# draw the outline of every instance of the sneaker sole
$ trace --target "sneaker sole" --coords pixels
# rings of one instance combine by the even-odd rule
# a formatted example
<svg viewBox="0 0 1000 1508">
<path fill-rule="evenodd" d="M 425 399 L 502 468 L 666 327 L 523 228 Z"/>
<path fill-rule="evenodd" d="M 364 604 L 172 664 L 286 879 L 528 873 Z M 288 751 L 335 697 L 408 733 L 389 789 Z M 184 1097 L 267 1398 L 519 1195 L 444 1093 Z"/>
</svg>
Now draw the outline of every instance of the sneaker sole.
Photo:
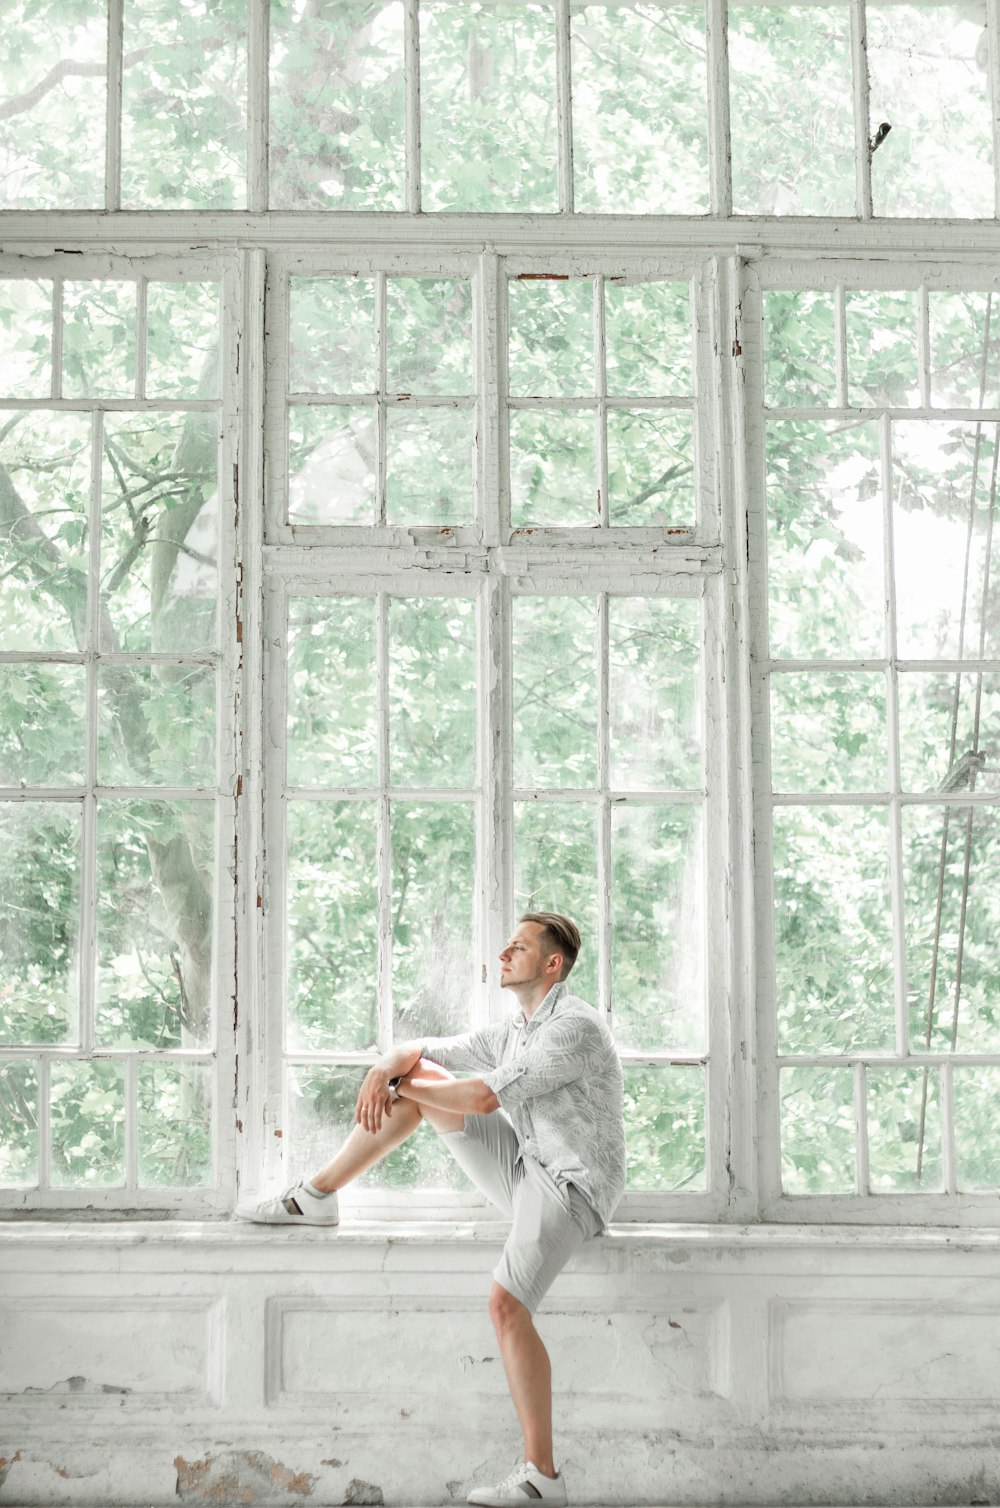
<svg viewBox="0 0 1000 1508">
<path fill-rule="evenodd" d="M 236 1209 L 234 1217 L 246 1223 L 256 1223 L 268 1225 L 307 1226 L 327 1228 L 334 1228 L 340 1224 L 339 1219 L 320 1219 L 303 1216 L 277 1215 L 262 1215 L 254 1213 L 243 1213 Z"/>
</svg>

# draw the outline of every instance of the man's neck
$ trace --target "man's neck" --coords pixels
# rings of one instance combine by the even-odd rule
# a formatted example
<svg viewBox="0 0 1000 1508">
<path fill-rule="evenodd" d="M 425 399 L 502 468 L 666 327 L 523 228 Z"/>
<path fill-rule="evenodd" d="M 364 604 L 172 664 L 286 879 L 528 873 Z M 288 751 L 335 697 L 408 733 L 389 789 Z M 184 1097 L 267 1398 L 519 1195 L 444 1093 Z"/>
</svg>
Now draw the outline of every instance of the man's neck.
<svg viewBox="0 0 1000 1508">
<path fill-rule="evenodd" d="M 530 1021 L 532 1017 L 554 987 L 556 982 L 537 981 L 530 984 L 516 986 L 514 990 L 526 1021 Z"/>
</svg>

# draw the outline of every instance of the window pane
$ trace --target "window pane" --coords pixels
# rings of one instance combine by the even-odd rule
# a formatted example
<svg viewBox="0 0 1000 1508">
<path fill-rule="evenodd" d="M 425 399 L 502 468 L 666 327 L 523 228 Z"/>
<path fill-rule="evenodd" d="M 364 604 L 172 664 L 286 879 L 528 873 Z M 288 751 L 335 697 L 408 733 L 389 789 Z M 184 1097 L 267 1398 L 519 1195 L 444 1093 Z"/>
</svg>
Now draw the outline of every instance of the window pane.
<svg viewBox="0 0 1000 1508">
<path fill-rule="evenodd" d="M 471 524 L 473 511 L 473 415 L 468 409 L 422 408 L 389 408 L 387 415 L 386 466 L 387 523 L 456 526 Z"/>
<path fill-rule="evenodd" d="M 906 952 L 912 1050 L 1000 1051 L 996 939 L 1000 932 L 1000 827 L 996 811 L 986 807 L 916 808 L 903 810 L 903 866 Z"/>
<path fill-rule="evenodd" d="M 289 389 L 294 392 L 350 394 L 374 393 L 376 382 L 375 279 L 357 277 L 309 278 L 291 277 L 289 287 L 290 350 L 289 355 Z"/>
<path fill-rule="evenodd" d="M 467 1028 L 473 980 L 473 938 L 475 867 L 475 813 L 472 803 L 397 803 L 393 804 L 391 841 L 392 855 L 393 968 L 394 1035 L 397 1041 L 421 1036 L 455 1034 Z"/>
<path fill-rule="evenodd" d="M 625 1066 L 625 1124 L 628 1155 L 628 1189 L 700 1192 L 706 1188 L 705 1103 L 705 1073 L 697 1067 L 671 1068 Z"/>
<path fill-rule="evenodd" d="M 282 209 L 334 208 L 394 210 L 403 209 L 404 155 L 403 6 L 396 0 L 376 4 L 336 0 L 308 7 L 270 0 L 270 206 Z"/>
<path fill-rule="evenodd" d="M 708 210 L 706 59 L 704 8 L 699 4 L 660 5 L 642 1 L 632 4 L 572 6 L 573 127 L 576 210 L 584 212 L 643 214 L 701 214 Z"/>
<path fill-rule="evenodd" d="M 512 526 L 598 526 L 600 519 L 601 500 L 596 475 L 596 412 L 550 412 L 535 409 L 510 413 Z"/>
<path fill-rule="evenodd" d="M 32 664 L 0 664 L 0 785 L 74 785 L 82 782 L 85 750 L 85 672 L 83 666 Z"/>
<path fill-rule="evenodd" d="M 63 393 L 69 397 L 80 396 L 126 398 L 135 392 L 136 334 L 136 284 L 132 282 L 98 280 L 83 282 L 67 281 L 63 286 Z"/>
<path fill-rule="evenodd" d="M 288 689 L 287 776 L 290 786 L 372 786 L 376 778 L 375 663 L 375 599 L 327 598 L 293 598 L 289 604 L 287 685 Z"/>
<path fill-rule="evenodd" d="M 885 645 L 883 529 L 878 429 L 874 423 L 848 426 L 798 421 L 775 421 L 767 426 L 768 573 L 770 646 L 773 654 L 801 658 L 833 658 L 883 654 Z"/>
<path fill-rule="evenodd" d="M 509 391 L 514 396 L 556 397 L 592 396 L 596 393 L 592 329 L 594 287 L 589 279 L 538 279 L 513 279 L 509 284 Z"/>
<path fill-rule="evenodd" d="M 693 392 L 691 287 L 685 282 L 635 283 L 613 277 L 604 283 L 607 390 L 611 396 L 685 396 Z"/>
<path fill-rule="evenodd" d="M 0 92 L 5 104 L 5 116 L 0 122 L 0 177 L 4 185 L 4 209 L 103 208 L 105 200 L 105 151 L 107 14 L 105 6 L 68 6 L 64 0 L 11 0 L 4 6 L 4 45 L 0 55 Z"/>
<path fill-rule="evenodd" d="M 98 673 L 98 783 L 105 785 L 149 785 L 211 787 L 216 783 L 215 717 L 216 673 L 213 666 L 148 665 L 102 665 Z"/>
<path fill-rule="evenodd" d="M 517 912 L 547 910 L 569 915 L 579 927 L 584 943 L 571 977 L 571 991 L 593 1004 L 598 1004 L 597 915 L 597 808 L 590 804 L 527 802 L 515 804 L 515 905 Z"/>
<path fill-rule="evenodd" d="M 87 527 L 91 482 L 91 426 L 88 416 L 69 414 L 49 415 L 26 413 L 6 416 L 0 427 L 0 472 L 11 484 L 0 489 L 0 571 L 3 575 L 3 589 L 0 593 L 0 645 L 9 650 L 84 650 L 86 643 L 88 562 Z"/>
<path fill-rule="evenodd" d="M 1000 405 L 1000 302 L 994 292 L 942 292 L 930 290 L 928 294 L 929 315 L 931 400 L 935 405 L 945 407 L 987 407 Z"/>
<path fill-rule="evenodd" d="M 903 672 L 899 675 L 899 728 L 901 784 L 906 791 L 963 790 L 995 791 L 1000 789 L 1000 676 L 968 671 L 960 674 L 950 673 L 931 674 Z"/>
<path fill-rule="evenodd" d="M 209 803 L 100 802 L 97 817 L 97 953 L 96 1030 L 99 1046 L 148 1046 L 157 1048 L 207 1046 L 211 1037 L 212 1008 L 214 805 Z"/>
<path fill-rule="evenodd" d="M 121 1064 L 106 1060 L 53 1062 L 51 1069 L 51 1182 L 54 1187 L 100 1187 L 124 1184 L 124 1134 L 125 1116 L 124 1069 Z"/>
<path fill-rule="evenodd" d="M 3 985 L 0 991 L 0 1039 L 7 1043 L 60 1043 L 73 1041 L 78 1031 L 79 896 L 80 888 L 80 812 L 77 806 L 10 803 L 0 806 L 0 961 L 3 967 Z"/>
<path fill-rule="evenodd" d="M 389 711 L 391 784 L 431 787 L 472 786 L 476 778 L 476 606 L 474 601 L 450 598 L 392 598 L 389 604 Z"/>
<path fill-rule="evenodd" d="M 607 417 L 608 435 L 608 487 L 611 525 L 640 526 L 644 525 L 681 526 L 695 523 L 694 452 L 693 416 L 685 412 L 648 410 L 636 411 L 609 410 Z"/>
<path fill-rule="evenodd" d="M 138 1123 L 139 1183 L 145 1187 L 204 1187 L 212 1183 L 212 1077 L 209 1063 L 139 1062 L 138 1069 Z"/>
<path fill-rule="evenodd" d="M 374 1047 L 377 1039 L 376 993 L 378 976 L 377 915 L 376 809 L 373 802 L 289 802 L 288 809 L 287 949 L 289 1040 L 293 1050 L 362 1050 Z"/>
<path fill-rule="evenodd" d="M 179 398 L 183 397 L 212 398 L 218 396 L 221 320 L 219 283 L 163 282 L 149 283 L 147 291 L 147 336 L 146 397 Z"/>
<path fill-rule="evenodd" d="M 701 612 L 699 600 L 612 597 L 608 601 L 610 680 L 610 783 L 617 790 L 696 789 L 702 784 L 700 671 Z"/>
<path fill-rule="evenodd" d="M 773 673 L 770 678 L 772 738 L 772 788 L 784 792 L 812 792 L 885 791 L 888 777 L 885 682 L 882 674 Z"/>
<path fill-rule="evenodd" d="M 624 1048 L 702 1052 L 705 1044 L 704 951 L 704 887 L 701 810 L 697 807 L 628 807 L 612 808 L 613 1023 L 616 1040 Z"/>
<path fill-rule="evenodd" d="M 836 346 L 834 300 L 833 293 L 817 290 L 771 290 L 762 294 L 765 341 L 764 367 L 765 401 L 771 407 L 832 405 L 836 400 Z"/>
<path fill-rule="evenodd" d="M 597 711 L 596 660 L 597 604 L 594 598 L 516 596 L 513 602 L 514 782 L 517 787 L 588 787 L 597 785 Z"/>
<path fill-rule="evenodd" d="M 289 416 L 288 512 L 291 523 L 320 524 L 373 524 L 375 520 L 377 451 L 374 407 L 292 407 Z"/>
<path fill-rule="evenodd" d="M 939 1075 L 936 1070 L 869 1068 L 867 1072 L 867 1111 L 870 1191 L 874 1193 L 933 1192 L 942 1188 L 941 1115 L 940 1108 Z"/>
<path fill-rule="evenodd" d="M 366 1069 L 293 1065 L 288 1069 L 286 1122 L 283 1139 L 288 1157 L 287 1177 L 309 1177 L 330 1160 L 353 1128 L 355 1107 Z M 412 1137 L 352 1183 L 342 1197 L 342 1206 L 350 1203 L 352 1189 L 471 1188 L 469 1182 L 432 1127 L 423 1125 Z"/>
<path fill-rule="evenodd" d="M 894 1043 L 894 1006 L 888 827 L 886 811 L 852 807 L 778 808 L 774 813 L 774 866 L 776 989 L 779 1037 L 783 1051 L 798 1053 L 892 1051 Z"/>
<path fill-rule="evenodd" d="M 955 5 L 871 4 L 867 9 L 868 59 L 871 92 L 870 115 L 873 131 L 884 121 L 893 127 L 872 158 L 872 189 L 875 215 L 989 217 L 995 212 L 988 74 L 989 58 L 985 10 Z"/>
<path fill-rule="evenodd" d="M 122 202 L 125 207 L 238 209 L 246 204 L 246 0 L 125 0 L 122 102 Z"/>
<path fill-rule="evenodd" d="M 782 1188 L 786 1195 L 856 1193 L 855 1126 L 852 1071 L 848 1068 L 803 1068 L 782 1069 L 779 1082 L 782 1156 Z"/>
<path fill-rule="evenodd" d="M 1000 528 L 994 528 L 996 505 L 991 478 L 998 426 L 944 421 L 911 421 L 893 425 L 894 525 L 898 651 L 902 658 L 955 658 L 997 655 L 1000 650 L 995 599 L 1000 543 Z"/>
<path fill-rule="evenodd" d="M 863 407 L 914 407 L 920 404 L 917 335 L 917 294 L 911 291 L 887 292 L 868 290 L 848 290 L 845 295 L 845 311 L 849 404 Z"/>
<path fill-rule="evenodd" d="M 51 280 L 3 279 L 0 283 L 0 382 L 4 395 L 22 398 L 48 396 L 51 384 L 52 286 Z"/>
<path fill-rule="evenodd" d="M 956 1168 L 958 1186 L 961 1191 L 994 1190 L 1000 1188 L 1000 1144 L 995 1133 L 1000 1115 L 1000 1067 L 983 1065 L 972 1067 L 956 1067 L 954 1071 L 954 1101 Z"/>
<path fill-rule="evenodd" d="M 855 209 L 854 137 L 850 42 L 850 12 L 847 5 L 792 6 L 736 3 L 729 9 L 729 37 L 734 207 L 737 213 L 763 214 L 852 215 Z"/>
<path fill-rule="evenodd" d="M 216 640 L 216 604 L 218 592 L 218 419 L 209 413 L 166 414 L 108 414 L 105 419 L 102 495 L 101 585 L 102 589 L 101 648 L 106 651 L 195 651 L 213 647 Z"/>
<path fill-rule="evenodd" d="M 472 310 L 471 287 L 468 280 L 449 278 L 395 277 L 387 279 L 387 361 L 386 390 L 391 393 L 407 393 L 417 396 L 440 394 L 459 396 L 471 393 L 473 386 L 472 357 Z"/>
<path fill-rule="evenodd" d="M 556 179 L 555 23 L 551 4 L 511 3 L 495 0 L 424 0 L 420 7 L 421 90 L 421 152 L 424 210 L 555 211 L 558 207 Z"/>
<path fill-rule="evenodd" d="M 19 1060 L 0 1062 L 0 1121 L 5 1131 L 0 1140 L 0 1186 L 34 1185 L 38 1180 L 39 1114 L 37 1068 L 35 1062 Z"/>
</svg>

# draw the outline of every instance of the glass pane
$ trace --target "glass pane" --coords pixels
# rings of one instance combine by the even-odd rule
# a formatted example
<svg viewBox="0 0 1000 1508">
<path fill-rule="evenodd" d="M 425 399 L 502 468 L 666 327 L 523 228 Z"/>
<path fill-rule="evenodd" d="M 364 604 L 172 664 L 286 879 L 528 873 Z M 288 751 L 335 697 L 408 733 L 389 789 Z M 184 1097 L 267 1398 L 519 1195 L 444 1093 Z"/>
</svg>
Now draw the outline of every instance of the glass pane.
<svg viewBox="0 0 1000 1508">
<path fill-rule="evenodd" d="M 597 786 L 597 697 L 596 680 L 597 600 L 593 598 L 515 596 L 513 600 L 513 722 L 514 784 L 521 788 L 564 786 L 580 788 Z"/>
<path fill-rule="evenodd" d="M 987 407 L 1000 405 L 1000 301 L 993 292 L 941 292 L 930 290 L 928 294 L 930 336 L 931 402 L 942 407 Z"/>
<path fill-rule="evenodd" d="M 873 132 L 885 121 L 893 127 L 871 159 L 873 202 L 875 215 L 991 217 L 995 212 L 988 74 L 989 60 L 985 10 L 966 5 L 870 4 L 867 13 L 867 51 L 871 93 L 870 114 Z"/>
<path fill-rule="evenodd" d="M 149 785 L 212 787 L 215 783 L 215 722 L 216 674 L 213 666 L 148 665 L 104 665 L 98 672 L 98 784 Z"/>
<path fill-rule="evenodd" d="M 832 293 L 814 290 L 794 291 L 764 291 L 762 296 L 765 345 L 764 372 L 766 404 L 777 407 L 810 406 L 835 403 L 837 370 L 834 299 Z"/>
<path fill-rule="evenodd" d="M 899 676 L 899 739 L 902 789 L 909 791 L 951 791 L 967 789 L 996 792 L 1000 787 L 1000 676 L 977 672 L 928 674 L 902 672 Z"/>
<path fill-rule="evenodd" d="M 125 207 L 240 209 L 246 204 L 246 0 L 125 0 L 122 102 L 122 202 Z"/>
<path fill-rule="evenodd" d="M 4 9 L 4 44 L 0 54 L 0 94 L 5 104 L 0 126 L 0 171 L 5 209 L 104 208 L 105 199 L 105 155 L 107 12 L 101 5 L 67 5 L 64 0 L 9 0 Z"/>
<path fill-rule="evenodd" d="M 425 0 L 420 7 L 421 113 L 421 157 L 424 210 L 554 211 L 558 209 L 556 170 L 556 73 L 554 12 L 550 4 L 506 3 L 502 0 Z"/>
<path fill-rule="evenodd" d="M 218 590 L 218 419 L 207 413 L 145 414 L 109 414 L 105 417 L 102 492 L 101 589 L 102 593 L 101 648 L 107 651 L 194 651 L 213 647 L 216 640 L 216 605 Z"/>
<path fill-rule="evenodd" d="M 610 717 L 610 780 L 615 790 L 696 789 L 702 785 L 700 680 L 701 610 L 697 599 L 632 598 L 610 597 L 609 601 Z"/>
<path fill-rule="evenodd" d="M 782 1158 L 782 1189 L 785 1194 L 796 1195 L 856 1193 L 855 1120 L 853 1097 L 853 1074 L 849 1068 L 805 1068 L 782 1069 L 779 1080 Z"/>
<path fill-rule="evenodd" d="M 375 1047 L 377 1037 L 376 992 L 378 978 L 376 812 L 374 803 L 290 802 L 288 808 L 287 952 L 289 1041 L 292 1050 L 362 1050 Z"/>
<path fill-rule="evenodd" d="M 886 791 L 888 771 L 885 684 L 882 673 L 858 674 L 773 673 L 770 678 L 772 748 L 772 789 L 784 792 Z"/>
<path fill-rule="evenodd" d="M 53 1062 L 51 1069 L 51 1182 L 53 1187 L 100 1187 L 124 1184 L 124 1140 L 125 1118 L 124 1069 L 121 1064 L 106 1060 Z"/>
<path fill-rule="evenodd" d="M 686 282 L 638 284 L 615 278 L 607 280 L 604 287 L 607 390 L 611 396 L 685 396 L 693 391 L 691 288 Z"/>
<path fill-rule="evenodd" d="M 734 207 L 737 213 L 762 214 L 853 215 L 855 208 L 854 132 L 850 40 L 850 11 L 848 5 L 793 5 L 733 4 L 729 12 L 729 43 Z"/>
<path fill-rule="evenodd" d="M 594 412 L 548 412 L 534 409 L 510 412 L 510 455 L 512 525 L 516 528 L 527 526 L 599 526 L 601 502 L 596 473 L 596 416 Z"/>
<path fill-rule="evenodd" d="M 10 803 L 0 806 L 0 963 L 4 972 L 0 997 L 0 1039 L 8 1043 L 69 1043 L 77 1034 L 78 1015 L 79 900 L 80 886 L 80 812 L 76 806 Z"/>
<path fill-rule="evenodd" d="M 920 404 L 917 347 L 917 294 L 913 292 L 892 292 L 848 290 L 845 296 L 845 313 L 849 404 L 862 407 L 914 407 Z"/>
<path fill-rule="evenodd" d="M 390 407 L 387 414 L 386 468 L 387 523 L 392 524 L 415 524 L 455 526 L 471 523 L 473 511 L 473 416 L 471 411 L 446 408 L 415 409 Z"/>
<path fill-rule="evenodd" d="M 0 421 L 0 462 L 9 483 L 0 502 L 0 570 L 4 587 L 0 595 L 0 644 L 7 650 L 82 650 L 86 647 L 88 562 L 87 531 L 91 484 L 91 424 L 88 416 L 71 414 L 48 415 L 20 412 Z"/>
<path fill-rule="evenodd" d="M 452 278 L 391 277 L 387 281 L 387 361 L 386 390 L 391 393 L 464 395 L 472 392 L 472 309 L 471 286 L 468 280 Z"/>
<path fill-rule="evenodd" d="M 608 484 L 611 525 L 693 525 L 695 521 L 694 453 L 693 416 L 686 412 L 647 410 L 631 412 L 610 409 L 607 416 L 608 434 Z"/>
<path fill-rule="evenodd" d="M 509 282 L 509 392 L 515 396 L 555 397 L 592 396 L 596 393 L 592 334 L 593 286 L 590 279 L 520 278 Z"/>
<path fill-rule="evenodd" d="M 621 1047 L 652 1050 L 703 1051 L 705 1043 L 704 933 L 704 885 L 702 823 L 700 807 L 630 807 L 612 808 L 612 840 L 613 1018 L 615 1037 Z"/>
<path fill-rule="evenodd" d="M 892 1051 L 895 1039 L 888 824 L 886 811 L 854 807 L 777 809 L 774 813 L 774 858 L 776 989 L 779 1037 L 782 1050 L 791 1053 Z"/>
<path fill-rule="evenodd" d="M 576 210 L 584 212 L 643 214 L 704 214 L 708 209 L 706 42 L 703 6 L 692 4 L 661 5 L 640 0 L 633 4 L 590 4 L 572 7 L 573 129 Z"/>
<path fill-rule="evenodd" d="M 327 598 L 292 598 L 289 604 L 287 689 L 288 706 L 287 779 L 291 786 L 371 786 L 376 781 L 375 599 Z"/>
<path fill-rule="evenodd" d="M 998 427 L 945 421 L 914 421 L 893 425 L 894 527 L 898 653 L 902 658 L 957 658 L 1000 654 L 996 604 L 1000 528 L 993 528 L 997 509 L 991 478 Z"/>
<path fill-rule="evenodd" d="M 138 1127 L 139 1183 L 145 1187 L 203 1187 L 212 1184 L 212 1086 L 211 1065 L 204 1063 L 140 1062 L 138 1066 Z"/>
<path fill-rule="evenodd" d="M 218 396 L 221 323 L 220 292 L 218 282 L 151 282 L 147 290 L 147 338 L 146 397 L 183 397 L 212 398 Z"/>
<path fill-rule="evenodd" d="M 706 1187 L 705 1101 L 705 1072 L 699 1067 L 672 1068 L 624 1066 L 625 1093 L 625 1124 L 628 1152 L 628 1189 L 639 1190 L 702 1192 Z"/>
<path fill-rule="evenodd" d="M 912 1050 L 992 1052 L 1000 1050 L 996 940 L 1000 932 L 1000 824 L 997 812 L 985 807 L 918 808 L 903 809 L 903 868 L 906 957 Z"/>
<path fill-rule="evenodd" d="M 571 977 L 571 991 L 591 1003 L 598 1004 L 597 915 L 597 808 L 593 805 L 561 803 L 528 802 L 515 804 L 515 912 L 547 910 L 570 916 L 579 927 L 584 944 Z"/>
<path fill-rule="evenodd" d="M 389 604 L 389 697 L 390 775 L 392 784 L 437 787 L 474 785 L 476 777 L 476 603 L 458 598 L 392 598 Z"/>
<path fill-rule="evenodd" d="M 135 392 L 136 336 L 136 283 L 129 281 L 93 280 L 84 282 L 67 281 L 63 286 L 63 392 L 66 397 L 82 396 L 126 398 Z"/>
<path fill-rule="evenodd" d="M 351 394 L 374 393 L 376 382 L 375 282 L 373 278 L 347 277 L 312 279 L 292 277 L 289 286 L 290 347 L 289 354 L 289 390 L 295 392 Z"/>
<path fill-rule="evenodd" d="M 803 658 L 833 658 L 883 654 L 885 645 L 883 527 L 878 430 L 876 424 L 836 425 L 808 422 L 775 421 L 767 426 L 768 566 L 770 647 L 773 655 Z"/>
<path fill-rule="evenodd" d="M 22 398 L 48 396 L 51 384 L 52 292 L 51 280 L 3 279 L 0 283 L 0 384 L 5 395 Z"/>
<path fill-rule="evenodd" d="M 958 1188 L 962 1191 L 993 1190 L 1000 1188 L 1000 1143 L 995 1132 L 1000 1118 L 1000 1066 L 955 1067 L 954 1072 L 954 1104 L 956 1169 Z"/>
<path fill-rule="evenodd" d="M 939 1076 L 937 1071 L 890 1068 L 869 1068 L 867 1074 L 867 1111 L 869 1162 L 869 1187 L 871 1193 L 928 1192 L 940 1190 L 943 1178 Z"/>
<path fill-rule="evenodd" d="M 475 809 L 471 802 L 421 804 L 395 802 L 392 814 L 392 877 L 394 1037 L 403 1041 L 423 1035 L 453 1035 L 467 1028 L 473 977 L 475 862 Z"/>
<path fill-rule="evenodd" d="M 328 0 L 321 6 L 294 5 L 285 0 L 270 0 L 270 207 L 278 209 L 338 208 L 382 210 L 402 210 L 404 174 L 403 5 L 394 0 L 384 3 L 359 3 L 355 0 Z"/>
<path fill-rule="evenodd" d="M 83 666 L 31 664 L 0 664 L 0 785 L 74 785 L 82 782 L 85 748 L 85 672 Z"/>
<path fill-rule="evenodd" d="M 288 1158 L 287 1175 L 293 1178 L 309 1176 L 326 1165 L 354 1127 L 355 1106 L 366 1069 L 292 1065 L 288 1073 L 286 1121 L 284 1143 Z M 472 1186 L 430 1125 L 422 1125 L 409 1139 L 351 1184 L 340 1195 L 342 1206 L 350 1207 L 353 1189 L 468 1189 Z"/>
<path fill-rule="evenodd" d="M 289 414 L 289 487 L 288 512 L 291 523 L 322 524 L 373 524 L 375 520 L 377 447 L 374 406 L 358 407 L 293 407 Z"/>
<path fill-rule="evenodd" d="M 38 1162 L 38 1118 L 39 1114 L 37 1068 L 34 1062 L 25 1061 L 0 1062 L 0 1122 L 5 1130 L 0 1142 L 0 1184 L 6 1187 L 37 1184 L 39 1175 Z"/>
<path fill-rule="evenodd" d="M 100 1046 L 198 1047 L 210 1045 L 212 1016 L 214 803 L 99 802 L 97 820 L 97 947 L 96 1034 Z"/>
</svg>

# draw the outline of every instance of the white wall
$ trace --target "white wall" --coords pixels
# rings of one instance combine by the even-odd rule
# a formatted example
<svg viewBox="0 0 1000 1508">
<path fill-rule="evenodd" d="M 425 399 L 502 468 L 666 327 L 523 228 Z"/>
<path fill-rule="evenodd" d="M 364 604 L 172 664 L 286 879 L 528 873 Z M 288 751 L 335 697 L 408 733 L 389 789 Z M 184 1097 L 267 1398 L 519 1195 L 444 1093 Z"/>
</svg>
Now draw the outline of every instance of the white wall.
<svg viewBox="0 0 1000 1508">
<path fill-rule="evenodd" d="M 337 1232 L 172 1224 L 70 1226 L 32 1222 L 0 1230 L 3 1301 L 0 1323 L 0 1504 L 352 1503 L 422 1504 L 462 1502 L 472 1482 L 504 1474 L 518 1457 L 517 1431 L 486 1309 L 490 1273 L 499 1251 L 496 1226 L 344 1226 Z M 553 1354 L 559 1458 L 579 1503 L 963 1503 L 1000 1501 L 1000 1279 L 996 1232 L 772 1227 L 620 1227 L 585 1250 L 552 1290 L 537 1323 Z"/>
</svg>

